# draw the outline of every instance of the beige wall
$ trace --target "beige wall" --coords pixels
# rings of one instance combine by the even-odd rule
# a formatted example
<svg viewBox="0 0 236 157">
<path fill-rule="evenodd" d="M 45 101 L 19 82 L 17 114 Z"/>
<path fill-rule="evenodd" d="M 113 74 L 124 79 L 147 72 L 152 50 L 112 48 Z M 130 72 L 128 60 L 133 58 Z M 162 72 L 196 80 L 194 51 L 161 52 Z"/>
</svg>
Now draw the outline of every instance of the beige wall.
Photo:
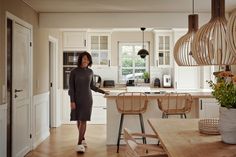
<svg viewBox="0 0 236 157">
<path fill-rule="evenodd" d="M 62 63 L 62 45 L 61 47 L 62 43 L 61 42 L 62 34 L 59 30 L 55 29 L 52 30 L 48 29 L 39 29 L 38 31 L 36 49 L 37 47 L 37 53 L 34 54 L 34 81 L 33 79 L 34 85 L 34 93 L 35 95 L 49 91 L 49 35 L 57 39 L 59 39 L 59 50 L 58 48 L 59 65 L 63 64 Z M 61 81 L 62 76 L 61 71 L 62 71 L 60 66 L 58 66 L 59 76 L 59 86 L 61 87 L 62 82 Z"/>
<path fill-rule="evenodd" d="M 49 39 L 48 36 L 50 35 L 56 38 L 60 38 L 59 43 L 59 52 L 61 52 L 61 34 L 59 30 L 53 29 L 55 30 L 45 29 L 39 29 L 38 17 L 38 13 L 36 12 L 30 7 L 24 3 L 20 0 L 0 0 L 0 40 L 1 38 L 0 45 L 0 100 L 0 104 L 4 103 L 2 97 L 2 87 L 5 82 L 5 21 L 6 11 L 7 11 L 21 19 L 27 22 L 33 26 L 33 93 L 34 95 L 46 92 L 48 92 L 49 88 L 49 50 L 48 43 Z"/>
<path fill-rule="evenodd" d="M 1 64 L 0 77 L 0 102 L 3 102 L 2 97 L 2 87 L 5 82 L 5 21 L 6 11 L 7 11 L 25 21 L 29 23 L 33 26 L 33 42 L 37 41 L 36 40 L 36 36 L 38 27 L 38 13 L 37 13 L 31 8 L 20 0 L 0 0 L 3 1 L 3 5 L 1 5 L 3 9 L 1 13 L 1 27 L 0 25 L 1 31 L 1 54 L 1 59 L 0 66 Z M 36 52 L 36 48 L 34 47 L 33 51 L 34 53 Z"/>
<path fill-rule="evenodd" d="M 4 73 L 4 56 L 3 45 L 2 47 L 3 43 L 3 36 L 4 38 L 3 33 L 4 33 L 3 30 L 4 32 L 3 27 L 3 18 L 4 20 L 3 11 L 3 0 L 0 0 L 0 106 L 2 103 L 2 87 L 4 80 L 4 76 L 5 78 Z"/>
<path fill-rule="evenodd" d="M 142 33 L 141 31 L 139 32 L 113 32 L 111 38 L 112 39 L 111 42 L 112 55 L 111 56 L 111 65 L 113 66 L 117 66 L 118 64 L 118 42 L 141 42 L 142 44 Z M 150 43 L 149 51 L 150 59 L 150 66 L 153 66 L 153 62 L 154 38 L 154 33 L 152 32 L 144 32 L 144 41 Z"/>
</svg>

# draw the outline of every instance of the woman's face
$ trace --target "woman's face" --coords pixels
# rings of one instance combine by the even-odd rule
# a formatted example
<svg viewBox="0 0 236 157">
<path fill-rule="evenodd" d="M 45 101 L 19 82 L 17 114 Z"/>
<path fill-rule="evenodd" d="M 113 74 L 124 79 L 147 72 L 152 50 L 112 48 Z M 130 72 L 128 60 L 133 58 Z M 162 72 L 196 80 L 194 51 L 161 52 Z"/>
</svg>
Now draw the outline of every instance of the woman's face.
<svg viewBox="0 0 236 157">
<path fill-rule="evenodd" d="M 86 55 L 82 57 L 82 60 L 81 67 L 86 68 L 84 67 L 88 67 L 89 61 L 88 57 L 86 56 L 88 55 Z"/>
</svg>

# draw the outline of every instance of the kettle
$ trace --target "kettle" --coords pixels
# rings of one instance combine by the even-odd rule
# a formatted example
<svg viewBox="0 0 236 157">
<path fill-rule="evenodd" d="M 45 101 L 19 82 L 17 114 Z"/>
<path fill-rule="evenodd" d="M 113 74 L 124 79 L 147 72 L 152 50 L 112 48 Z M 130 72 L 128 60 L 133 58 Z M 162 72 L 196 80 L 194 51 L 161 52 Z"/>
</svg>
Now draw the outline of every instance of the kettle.
<svg viewBox="0 0 236 157">
<path fill-rule="evenodd" d="M 100 88 L 101 86 L 101 77 L 99 75 L 95 75 L 94 73 L 93 78 L 93 83 L 96 87 Z"/>
</svg>

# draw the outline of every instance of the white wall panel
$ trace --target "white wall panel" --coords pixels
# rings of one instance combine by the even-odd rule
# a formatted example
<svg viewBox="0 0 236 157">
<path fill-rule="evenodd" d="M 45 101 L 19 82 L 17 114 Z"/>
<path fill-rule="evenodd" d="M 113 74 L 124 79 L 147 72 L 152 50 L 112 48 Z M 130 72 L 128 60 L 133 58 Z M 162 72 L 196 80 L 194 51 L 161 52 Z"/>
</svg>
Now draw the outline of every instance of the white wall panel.
<svg viewBox="0 0 236 157">
<path fill-rule="evenodd" d="M 4 105 L 0 105 L 0 156 L 2 157 L 6 157 L 7 155 L 7 138 L 6 140 L 7 134 L 7 106 L 5 103 Z"/>
<path fill-rule="evenodd" d="M 33 129 L 34 135 L 33 133 L 34 139 L 34 148 L 36 148 L 42 141 L 48 137 L 50 133 L 49 132 L 49 93 L 44 93 L 42 94 L 41 94 L 34 96 L 33 105 Z"/>
</svg>

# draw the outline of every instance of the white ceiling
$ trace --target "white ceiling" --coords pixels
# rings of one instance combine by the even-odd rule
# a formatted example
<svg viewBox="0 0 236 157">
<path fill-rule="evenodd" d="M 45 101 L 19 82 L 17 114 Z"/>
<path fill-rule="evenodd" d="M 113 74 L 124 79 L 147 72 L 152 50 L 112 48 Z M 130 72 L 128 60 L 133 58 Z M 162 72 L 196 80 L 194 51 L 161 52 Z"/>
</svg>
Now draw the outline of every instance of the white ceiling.
<svg viewBox="0 0 236 157">
<path fill-rule="evenodd" d="M 53 12 L 61 13 L 66 12 L 75 13 L 73 12 L 80 13 L 117 13 L 121 13 L 126 12 L 124 13 L 153 12 L 173 12 L 192 13 L 192 0 L 22 0 L 24 1 L 38 12 L 48 13 Z M 210 12 L 211 6 L 211 0 L 195 0 L 195 13 L 206 12 Z M 236 0 L 225 0 L 225 8 L 226 12 L 229 12 L 236 8 Z"/>
</svg>

